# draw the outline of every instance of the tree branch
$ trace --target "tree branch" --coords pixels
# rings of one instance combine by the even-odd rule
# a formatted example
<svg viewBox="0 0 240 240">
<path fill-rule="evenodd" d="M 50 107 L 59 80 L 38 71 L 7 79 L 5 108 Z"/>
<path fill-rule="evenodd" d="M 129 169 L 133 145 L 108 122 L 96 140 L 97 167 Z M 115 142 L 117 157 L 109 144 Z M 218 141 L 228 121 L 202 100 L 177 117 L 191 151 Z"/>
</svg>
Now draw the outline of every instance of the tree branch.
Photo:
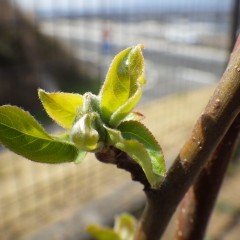
<svg viewBox="0 0 240 240">
<path fill-rule="evenodd" d="M 173 214 L 177 206 L 190 186 L 198 175 L 204 165 L 211 156 L 236 117 L 240 111 L 240 104 L 239 100 L 240 92 L 240 49 L 238 48 L 231 59 L 227 69 L 224 74 L 212 97 L 194 127 L 192 135 L 182 148 L 179 155 L 170 169 L 167 174 L 159 189 L 155 190 L 145 186 L 145 191 L 147 198 L 147 204 L 139 225 L 138 231 L 135 237 L 135 240 L 157 240 L 161 237 Z"/>
<path fill-rule="evenodd" d="M 178 215 L 176 236 L 175 239 L 178 240 L 189 240 L 193 239 L 198 240 L 202 240 L 204 237 L 208 222 L 210 216 L 213 208 L 220 188 L 227 169 L 227 167 L 231 159 L 239 136 L 240 126 L 240 113 L 236 118 L 232 125 L 217 148 L 212 157 L 207 163 L 205 167 L 202 170 L 194 184 L 189 190 L 185 196 L 181 204 L 180 210 Z"/>
<path fill-rule="evenodd" d="M 138 163 L 132 159 L 124 152 L 114 147 L 110 146 L 106 147 L 100 152 L 95 153 L 96 158 L 100 161 L 104 163 L 106 163 L 115 164 L 118 168 L 123 169 L 131 173 L 131 176 L 134 181 L 137 181 L 150 188 L 150 185 L 148 181 L 144 172 Z"/>
</svg>

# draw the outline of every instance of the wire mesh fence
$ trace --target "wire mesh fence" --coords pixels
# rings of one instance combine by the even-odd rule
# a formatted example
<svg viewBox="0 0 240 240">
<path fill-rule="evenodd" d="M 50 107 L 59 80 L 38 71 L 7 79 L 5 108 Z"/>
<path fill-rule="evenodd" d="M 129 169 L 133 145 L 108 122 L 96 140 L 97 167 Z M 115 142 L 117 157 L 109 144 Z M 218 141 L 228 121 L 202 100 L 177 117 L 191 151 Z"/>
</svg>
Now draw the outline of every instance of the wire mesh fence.
<svg viewBox="0 0 240 240">
<path fill-rule="evenodd" d="M 57 1 L 14 0 L 0 2 L 0 104 L 16 104 L 34 113 L 45 124 L 46 119 L 36 97 L 36 88 L 41 87 L 49 91 L 76 91 L 82 93 L 88 90 L 96 92 L 103 80 L 110 62 L 117 52 L 127 47 L 141 43 L 145 45 L 146 74 L 147 82 L 140 105 L 148 114 L 150 129 L 154 129 L 166 152 L 166 158 L 170 161 L 177 152 L 178 146 L 187 135 L 196 115 L 194 111 L 197 104 L 187 92 L 205 87 L 210 88 L 219 80 L 228 59 L 231 40 L 234 1 L 180 1 L 109 1 L 105 0 L 93 1 Z M 2 148 L 0 155 L 0 239 L 37 239 L 37 233 L 44 231 L 50 226 L 64 219 L 69 219 L 78 211 L 95 199 L 100 199 L 130 182 L 130 176 L 112 166 L 106 166 L 99 163 L 91 156 L 80 165 L 67 165 L 47 166 L 27 161 Z M 81 239 L 79 236 L 75 238 L 68 233 L 58 236 L 59 228 L 54 235 L 44 236 L 44 239 Z M 177 93 L 177 98 L 170 103 L 161 105 L 158 100 L 173 95 Z M 99 222 L 95 215 L 83 218 Z M 170 116 L 164 123 L 160 119 L 165 116 Z M 57 128 L 51 124 L 46 126 L 51 130 Z M 200 111 L 200 104 L 196 112 Z M 173 142 L 168 139 L 172 136 Z M 115 203 L 109 205 L 110 209 Z M 151 107 L 151 112 L 146 111 Z"/>
</svg>

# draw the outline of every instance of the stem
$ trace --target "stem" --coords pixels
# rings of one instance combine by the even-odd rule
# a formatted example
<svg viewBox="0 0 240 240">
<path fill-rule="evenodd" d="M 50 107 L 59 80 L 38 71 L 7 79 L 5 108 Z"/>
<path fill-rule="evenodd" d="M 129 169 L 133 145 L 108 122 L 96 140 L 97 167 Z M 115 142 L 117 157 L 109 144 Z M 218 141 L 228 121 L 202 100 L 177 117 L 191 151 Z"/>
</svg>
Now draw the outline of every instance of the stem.
<svg viewBox="0 0 240 240">
<path fill-rule="evenodd" d="M 145 191 L 147 198 L 147 204 L 144 212 L 139 224 L 138 231 L 135 237 L 135 240 L 157 240 L 161 237 L 173 214 L 177 206 L 199 173 L 201 169 L 206 163 L 211 156 L 236 117 L 240 110 L 240 104 L 239 100 L 240 92 L 240 48 L 238 48 L 231 59 L 228 67 L 208 104 L 195 125 L 193 130 L 192 135 L 182 148 L 179 155 L 170 169 L 167 174 L 159 189 L 155 190 L 145 187 Z"/>
<path fill-rule="evenodd" d="M 229 47 L 229 52 L 232 52 L 233 49 L 236 41 L 238 31 L 239 23 L 239 16 L 240 4 L 239 0 L 233 0 L 231 10 L 232 8 L 231 15 L 231 26 L 229 34 L 231 39 Z"/>
<path fill-rule="evenodd" d="M 189 240 L 193 239 L 198 240 L 202 240 L 204 237 L 208 222 L 210 216 L 213 208 L 220 188 L 228 166 L 235 148 L 238 139 L 240 128 L 240 114 L 239 114 L 228 131 L 211 158 L 201 172 L 194 184 L 189 190 L 182 201 L 178 218 L 177 230 L 175 240 Z"/>
<path fill-rule="evenodd" d="M 138 163 L 132 159 L 124 152 L 114 147 L 110 146 L 106 147 L 100 152 L 95 153 L 96 158 L 100 161 L 104 163 L 113 164 L 115 164 L 118 168 L 123 169 L 131 173 L 132 179 L 141 183 L 149 188 L 150 188 L 150 185 L 148 181 L 144 172 Z"/>
</svg>

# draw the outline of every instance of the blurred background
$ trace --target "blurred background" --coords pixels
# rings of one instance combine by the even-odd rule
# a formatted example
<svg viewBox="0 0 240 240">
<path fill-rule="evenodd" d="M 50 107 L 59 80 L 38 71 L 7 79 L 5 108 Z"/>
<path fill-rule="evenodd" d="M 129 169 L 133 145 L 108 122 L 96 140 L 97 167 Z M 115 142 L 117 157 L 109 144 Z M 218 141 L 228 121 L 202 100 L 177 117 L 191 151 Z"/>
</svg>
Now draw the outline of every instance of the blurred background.
<svg viewBox="0 0 240 240">
<path fill-rule="evenodd" d="M 227 63 L 238 31 L 239 15 L 239 0 L 201 0 L 114 0 L 78 0 L 0 0 L 0 104 L 10 104 L 19 106 L 29 111 L 51 132 L 61 131 L 46 115 L 37 97 L 37 89 L 42 88 L 48 91 L 62 91 L 83 93 L 89 91 L 96 93 L 104 80 L 108 67 L 115 54 L 127 47 L 141 43 L 145 45 L 144 51 L 147 84 L 138 108 L 146 117 L 145 123 L 156 135 L 163 148 L 168 166 L 173 160 L 182 144 L 190 133 L 193 124 L 223 73 Z M 89 239 L 83 230 L 88 223 L 111 224 L 114 216 L 123 211 L 138 213 L 145 204 L 140 184 L 131 182 L 129 174 L 110 166 L 99 164 L 91 154 L 80 166 L 74 164 L 47 166 L 27 161 L 0 146 L 0 239 Z M 222 196 L 217 205 L 214 217 L 214 223 L 209 227 L 208 239 L 238 239 L 240 224 L 240 196 L 230 184 L 237 181 L 235 172 L 238 167 L 239 154 L 236 154 L 234 163 L 230 169 L 225 185 L 228 190 L 230 185 L 233 192 Z M 165 239 L 171 239 L 167 232 Z"/>
</svg>

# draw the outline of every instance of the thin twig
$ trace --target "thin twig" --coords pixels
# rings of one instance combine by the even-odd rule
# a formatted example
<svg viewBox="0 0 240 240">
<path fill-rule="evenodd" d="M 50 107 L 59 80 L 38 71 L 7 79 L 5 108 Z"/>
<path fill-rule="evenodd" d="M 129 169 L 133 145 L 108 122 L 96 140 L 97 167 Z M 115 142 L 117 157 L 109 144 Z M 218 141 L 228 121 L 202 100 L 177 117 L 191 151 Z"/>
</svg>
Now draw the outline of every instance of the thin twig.
<svg viewBox="0 0 240 240">
<path fill-rule="evenodd" d="M 101 152 L 97 152 L 95 155 L 98 160 L 104 163 L 115 164 L 118 168 L 123 169 L 131 173 L 131 176 L 134 181 L 137 181 L 141 183 L 145 186 L 150 187 L 150 185 L 148 181 L 144 172 L 138 163 L 129 157 L 126 153 L 121 151 L 115 147 L 109 146 L 110 147 L 105 147 Z"/>
</svg>

